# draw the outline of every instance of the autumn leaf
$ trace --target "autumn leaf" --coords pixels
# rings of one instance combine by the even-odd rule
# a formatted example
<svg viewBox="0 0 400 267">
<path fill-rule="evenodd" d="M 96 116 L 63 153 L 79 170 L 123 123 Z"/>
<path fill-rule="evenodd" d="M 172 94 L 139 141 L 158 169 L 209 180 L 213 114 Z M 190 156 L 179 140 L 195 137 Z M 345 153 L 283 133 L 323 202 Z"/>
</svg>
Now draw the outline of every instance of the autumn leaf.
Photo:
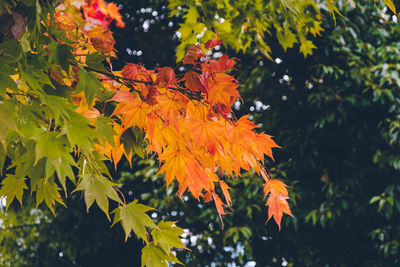
<svg viewBox="0 0 400 267">
<path fill-rule="evenodd" d="M 208 49 L 214 48 L 216 46 L 221 45 L 222 41 L 217 39 L 218 38 L 213 38 L 213 39 L 206 42 L 205 44 L 205 48 Z"/>
<path fill-rule="evenodd" d="M 176 75 L 173 69 L 169 67 L 164 67 L 162 68 L 158 68 L 158 73 L 157 78 L 155 83 L 156 85 L 167 86 L 174 86 L 174 85 L 176 82 Z"/>
<path fill-rule="evenodd" d="M 214 154 L 217 145 L 222 146 L 219 140 L 223 134 L 223 126 L 215 122 L 207 120 L 208 121 L 196 120 L 192 120 L 191 124 L 191 129 L 193 133 L 194 141 L 195 146 L 198 147 L 202 146 L 206 147 L 208 151 L 212 154 Z"/>
<path fill-rule="evenodd" d="M 88 32 L 88 35 L 92 44 L 95 49 L 105 54 L 109 54 L 113 51 L 115 42 L 111 31 L 109 30 L 104 29 L 100 28 L 95 28 L 95 29 Z"/>
<path fill-rule="evenodd" d="M 208 100 L 211 105 L 222 104 L 228 107 L 232 106 L 236 99 L 240 96 L 237 90 L 239 86 L 234 78 L 224 73 L 216 73 L 208 80 L 209 90 L 208 96 Z"/>
<path fill-rule="evenodd" d="M 84 4 L 82 8 L 84 14 L 86 18 L 91 18 L 99 22 L 102 27 L 108 29 L 109 24 L 112 20 L 116 20 L 116 27 L 125 27 L 125 23 L 122 21 L 122 17 L 119 12 L 120 8 L 114 3 L 107 3 L 103 0 L 90 0 L 92 1 L 87 1 L 85 5 Z M 90 24 L 90 20 L 86 21 Z"/>
<path fill-rule="evenodd" d="M 196 63 L 195 61 L 200 57 L 202 57 L 206 54 L 204 54 L 200 45 L 196 45 L 194 46 L 190 46 L 187 51 L 186 55 L 183 61 L 184 64 L 194 64 Z"/>
<path fill-rule="evenodd" d="M 293 217 L 287 201 L 288 197 L 288 192 L 284 183 L 279 180 L 275 179 L 269 179 L 264 185 L 264 194 L 265 196 L 269 195 L 266 205 L 268 206 L 268 221 L 272 216 L 277 224 L 280 230 L 281 226 L 281 220 L 284 212 L 285 213 Z"/>
<path fill-rule="evenodd" d="M 184 180 L 187 162 L 190 162 L 194 160 L 192 155 L 184 148 L 180 148 L 179 146 L 170 145 L 165 149 L 159 159 L 164 162 L 160 169 L 159 173 L 165 172 L 166 182 L 167 188 L 172 181 L 176 178 L 180 182 Z"/>
<path fill-rule="evenodd" d="M 223 193 L 225 197 L 227 204 L 228 207 L 231 207 L 232 203 L 232 201 L 228 190 L 231 188 L 224 182 L 225 181 L 220 180 L 220 186 Z"/>
<path fill-rule="evenodd" d="M 230 58 L 230 60 L 227 55 L 223 55 L 217 60 L 210 60 L 203 65 L 205 70 L 211 73 L 223 73 L 228 71 L 232 69 L 235 63 L 235 59 L 234 58 Z"/>
<path fill-rule="evenodd" d="M 222 215 L 226 215 L 227 214 L 224 210 L 223 206 L 226 206 L 218 196 L 214 193 L 212 193 L 212 196 L 217 210 L 222 224 L 222 229 L 224 226 L 224 224 L 222 219 Z"/>
<path fill-rule="evenodd" d="M 138 69 L 137 65 L 132 63 L 127 63 L 123 68 L 121 71 L 122 76 L 129 79 L 137 79 Z"/>
<path fill-rule="evenodd" d="M 192 91 L 200 91 L 206 93 L 208 93 L 209 89 L 208 82 L 207 80 L 209 76 L 209 72 L 205 72 L 199 73 L 195 71 L 188 71 L 190 72 L 186 73 L 182 81 L 185 81 L 185 84 L 188 89 Z"/>
</svg>

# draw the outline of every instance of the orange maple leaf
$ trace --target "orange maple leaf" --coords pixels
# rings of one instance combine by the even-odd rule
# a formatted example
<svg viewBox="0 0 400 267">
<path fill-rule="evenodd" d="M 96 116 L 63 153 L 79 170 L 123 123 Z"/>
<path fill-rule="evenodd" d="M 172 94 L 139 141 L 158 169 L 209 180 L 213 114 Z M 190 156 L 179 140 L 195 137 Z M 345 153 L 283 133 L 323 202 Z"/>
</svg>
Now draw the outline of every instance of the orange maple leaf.
<svg viewBox="0 0 400 267">
<path fill-rule="evenodd" d="M 183 61 L 185 65 L 186 64 L 193 64 L 197 63 L 195 61 L 200 57 L 201 57 L 205 56 L 200 45 L 193 45 L 188 48 L 186 55 Z"/>
<path fill-rule="evenodd" d="M 210 72 L 215 73 L 223 73 L 228 71 L 233 68 L 234 64 L 235 64 L 235 60 L 234 58 L 228 59 L 228 57 L 229 56 L 225 55 L 216 60 L 210 60 L 204 64 L 204 69 Z"/>
<path fill-rule="evenodd" d="M 219 104 L 223 104 L 227 107 L 231 107 L 236 100 L 240 96 L 237 90 L 239 86 L 236 81 L 233 77 L 224 73 L 216 73 L 210 76 L 208 80 L 208 85 L 209 89 L 208 96 L 208 100 L 211 105 Z"/>
<path fill-rule="evenodd" d="M 111 31 L 107 29 L 99 28 L 101 27 L 96 27 L 96 28 L 92 30 L 87 32 L 88 36 L 90 37 L 90 41 L 95 49 L 105 54 L 111 54 L 113 51 L 115 42 Z"/>
<path fill-rule="evenodd" d="M 280 231 L 281 225 L 281 220 L 284 212 L 285 213 L 293 217 L 289 205 L 287 201 L 288 197 L 288 192 L 286 188 L 287 187 L 284 183 L 279 180 L 275 179 L 269 179 L 264 185 L 264 193 L 266 197 L 269 193 L 269 197 L 266 204 L 269 208 L 268 209 L 268 218 L 267 222 L 273 216 L 275 221 L 278 225 Z"/>
<path fill-rule="evenodd" d="M 227 205 L 219 198 L 217 194 L 213 193 L 212 192 L 212 197 L 213 199 L 218 213 L 222 224 L 222 228 L 224 228 L 224 224 L 222 219 L 222 215 L 226 215 L 227 214 L 224 209 L 224 208 L 222 207 Z"/>
<path fill-rule="evenodd" d="M 227 204 L 228 207 L 231 207 L 232 201 L 228 190 L 231 188 L 223 181 L 221 180 L 219 181 L 221 189 L 225 197 Z"/>
<path fill-rule="evenodd" d="M 219 140 L 221 135 L 223 134 L 221 125 L 215 122 L 207 120 L 208 121 L 196 120 L 191 120 L 191 131 L 193 135 L 195 147 L 205 146 L 211 154 L 215 154 L 215 150 L 217 145 L 222 146 L 221 142 Z"/>
</svg>

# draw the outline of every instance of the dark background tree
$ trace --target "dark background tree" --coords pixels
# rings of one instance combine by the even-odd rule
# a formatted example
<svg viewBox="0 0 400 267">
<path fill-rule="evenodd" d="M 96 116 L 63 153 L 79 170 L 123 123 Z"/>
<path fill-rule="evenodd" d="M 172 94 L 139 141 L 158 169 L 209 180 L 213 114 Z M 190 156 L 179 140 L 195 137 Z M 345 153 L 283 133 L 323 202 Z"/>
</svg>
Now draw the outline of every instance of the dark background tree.
<svg viewBox="0 0 400 267">
<path fill-rule="evenodd" d="M 138 199 L 159 209 L 152 216 L 177 220 L 180 227 L 187 229 L 186 244 L 192 251 L 178 251 L 179 258 L 189 266 L 226 266 L 229 262 L 241 266 L 255 262 L 260 266 L 399 266 L 400 218 L 400 156 L 399 151 L 400 111 L 399 80 L 400 28 L 394 19 L 366 1 L 359 1 L 356 8 L 340 6 L 344 17 L 336 16 L 336 25 L 330 16 L 324 12 L 323 35 L 315 39 L 318 49 L 305 60 L 296 47 L 284 53 L 276 39 L 267 40 L 271 45 L 275 63 L 268 60 L 259 52 L 236 55 L 228 49 L 228 54 L 239 59 L 236 68 L 238 79 L 244 86 L 241 91 L 247 103 L 235 104 L 237 115 L 251 113 L 255 123 L 262 123 L 262 129 L 272 135 L 283 148 L 275 151 L 277 161 L 269 167 L 274 176 L 282 179 L 290 185 L 291 203 L 294 218 L 284 218 L 281 232 L 273 223 L 264 224 L 268 209 L 262 205 L 262 179 L 249 176 L 231 182 L 234 213 L 224 216 L 225 229 L 222 228 L 213 205 L 198 203 L 190 197 L 178 200 L 173 185 L 167 192 L 162 177 L 155 176 L 157 165 L 153 160 L 136 158 L 132 170 L 127 163 L 120 163 L 122 171 L 115 174 L 124 185 L 121 189 L 130 200 Z M 141 244 L 134 236 L 125 243 L 120 225 L 110 228 L 106 218 L 96 206 L 86 215 L 81 195 L 76 193 L 67 200 L 68 209 L 59 206 L 55 219 L 45 210 L 33 209 L 28 205 L 22 210 L 15 204 L 6 215 L 2 214 L 3 224 L 0 237 L 2 264 L 13 262 L 12 266 L 138 266 Z M 144 1 L 120 1 L 127 23 L 126 29 L 115 30 L 119 58 L 130 62 L 141 63 L 149 67 L 173 65 L 177 40 L 174 34 L 180 19 L 169 18 L 165 2 L 148 3 Z M 15 227 L 25 220 L 27 226 Z"/>
</svg>

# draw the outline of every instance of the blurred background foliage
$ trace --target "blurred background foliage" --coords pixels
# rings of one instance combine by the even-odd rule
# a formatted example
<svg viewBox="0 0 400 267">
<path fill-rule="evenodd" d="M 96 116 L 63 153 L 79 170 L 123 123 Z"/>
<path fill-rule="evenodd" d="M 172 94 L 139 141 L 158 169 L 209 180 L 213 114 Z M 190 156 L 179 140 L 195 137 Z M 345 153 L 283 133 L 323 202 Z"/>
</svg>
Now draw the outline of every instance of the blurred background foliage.
<svg viewBox="0 0 400 267">
<path fill-rule="evenodd" d="M 120 163 L 118 172 L 113 173 L 129 201 L 136 199 L 157 208 L 151 217 L 178 221 L 178 225 L 186 230 L 183 238 L 190 251 L 177 251 L 178 258 L 188 266 L 400 266 L 400 151 L 400 29 L 396 19 L 384 5 L 373 5 L 367 0 L 356 2 L 356 9 L 340 1 L 335 1 L 344 17 L 336 15 L 336 24 L 327 8 L 321 7 L 323 33 L 319 37 L 307 36 L 317 48 L 306 59 L 299 51 L 301 44 L 293 44 L 293 48 L 283 46 L 274 28 L 263 39 L 270 48 L 274 61 L 269 60 L 257 45 L 238 52 L 234 44 L 236 26 L 230 36 L 221 33 L 221 37 L 226 37 L 226 48 L 220 47 L 210 57 L 220 57 L 226 52 L 238 58 L 235 75 L 243 86 L 241 92 L 244 102 L 235 102 L 237 116 L 249 113 L 253 121 L 274 138 L 282 148 L 274 151 L 276 162 L 269 166 L 273 176 L 286 182 L 289 186 L 293 218 L 285 217 L 280 233 L 274 223 L 263 224 L 267 217 L 267 207 L 263 205 L 262 179 L 249 175 L 237 180 L 231 180 L 233 207 L 232 213 L 224 216 L 224 230 L 212 203 L 201 204 L 188 195 L 179 200 L 173 184 L 167 191 L 163 177 L 156 176 L 158 165 L 153 159 L 135 158 L 131 168 L 128 163 Z M 118 226 L 111 227 L 103 213 L 94 206 L 87 215 L 81 194 L 76 193 L 67 198 L 68 209 L 58 206 L 55 217 L 43 206 L 36 207 L 26 199 L 23 208 L 13 202 L 8 212 L 0 212 L 0 266 L 139 266 L 141 242 L 132 237 L 125 244 L 123 230 Z M 190 0 L 185 7 L 172 5 L 174 15 L 170 18 L 167 2 L 119 0 L 128 27 L 114 30 L 119 59 L 114 62 L 117 69 L 127 62 L 142 63 L 148 68 L 174 66 L 176 49 L 180 41 L 176 33 L 185 21 L 183 9 L 190 8 Z M 185 71 L 185 66 L 178 64 L 175 72 Z"/>
</svg>

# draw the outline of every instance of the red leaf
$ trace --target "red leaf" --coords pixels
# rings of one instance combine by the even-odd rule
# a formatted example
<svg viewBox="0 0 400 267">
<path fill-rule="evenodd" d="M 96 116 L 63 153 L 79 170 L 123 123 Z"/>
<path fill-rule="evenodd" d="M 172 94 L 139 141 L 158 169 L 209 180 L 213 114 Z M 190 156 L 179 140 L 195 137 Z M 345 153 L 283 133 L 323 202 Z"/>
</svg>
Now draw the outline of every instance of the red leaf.
<svg viewBox="0 0 400 267">
<path fill-rule="evenodd" d="M 189 47 L 183 62 L 185 63 L 183 64 L 195 64 L 197 59 L 197 58 L 205 56 L 200 45 L 194 45 L 196 46 L 191 46 Z"/>
<path fill-rule="evenodd" d="M 214 60 L 209 60 L 208 65 L 204 68 L 207 69 L 209 72 L 214 73 L 221 73 L 226 72 L 231 69 L 232 69 L 235 63 L 235 58 L 228 59 L 228 57 L 226 54 L 218 59 L 218 61 Z"/>
<path fill-rule="evenodd" d="M 176 77 L 175 73 L 172 68 L 168 67 L 163 67 L 165 68 L 159 68 L 158 71 L 157 79 L 155 83 L 157 85 L 159 84 L 169 86 L 173 86 L 176 82 Z"/>
<path fill-rule="evenodd" d="M 123 77 L 134 80 L 135 79 L 137 79 L 138 69 L 137 65 L 136 65 L 132 63 L 129 63 L 125 65 L 122 70 L 121 73 Z"/>
<path fill-rule="evenodd" d="M 185 82 L 186 87 L 190 90 L 195 91 L 200 91 L 205 93 L 208 94 L 209 90 L 209 86 L 207 80 L 209 76 L 209 72 L 202 72 L 200 75 L 198 72 L 194 71 L 188 71 L 190 72 L 186 73 L 183 79 Z"/>
<path fill-rule="evenodd" d="M 221 40 L 219 40 L 215 38 L 213 38 L 213 39 L 206 42 L 205 44 L 205 48 L 207 49 L 214 48 L 216 46 L 220 45 L 222 43 Z"/>
</svg>

